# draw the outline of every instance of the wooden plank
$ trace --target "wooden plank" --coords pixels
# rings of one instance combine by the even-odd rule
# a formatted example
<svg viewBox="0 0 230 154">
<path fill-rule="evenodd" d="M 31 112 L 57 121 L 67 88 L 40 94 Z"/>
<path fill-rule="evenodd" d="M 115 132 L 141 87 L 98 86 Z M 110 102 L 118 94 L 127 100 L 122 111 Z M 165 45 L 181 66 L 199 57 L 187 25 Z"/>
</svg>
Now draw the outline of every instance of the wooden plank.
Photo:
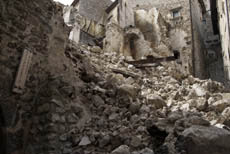
<svg viewBox="0 0 230 154">
<path fill-rule="evenodd" d="M 178 51 L 174 51 L 174 56 L 165 57 L 161 58 L 151 57 L 153 56 L 148 56 L 147 59 L 145 59 L 134 61 L 125 61 L 126 63 L 131 64 L 135 66 L 138 66 L 146 64 L 151 64 L 156 63 L 167 62 L 174 61 L 180 58 L 180 53 Z"/>
<path fill-rule="evenodd" d="M 16 78 L 13 89 L 13 92 L 21 94 L 21 92 L 22 94 L 25 87 L 25 84 L 29 70 L 30 65 L 32 60 L 33 53 L 30 50 L 26 49 L 25 49 L 22 56 L 20 64 L 18 70 Z"/>
<path fill-rule="evenodd" d="M 139 76 L 136 74 L 128 72 L 118 69 L 111 68 L 113 69 L 111 69 L 114 73 L 118 73 L 121 74 L 125 77 L 131 77 L 136 79 L 140 77 L 141 76 Z"/>
</svg>

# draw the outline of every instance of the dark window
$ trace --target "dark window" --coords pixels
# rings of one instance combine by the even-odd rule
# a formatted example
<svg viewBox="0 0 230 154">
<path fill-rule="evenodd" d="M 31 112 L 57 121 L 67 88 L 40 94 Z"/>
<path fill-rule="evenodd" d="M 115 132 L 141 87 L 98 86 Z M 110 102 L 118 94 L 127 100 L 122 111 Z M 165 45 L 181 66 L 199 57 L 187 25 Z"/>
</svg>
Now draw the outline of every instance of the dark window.
<svg viewBox="0 0 230 154">
<path fill-rule="evenodd" d="M 173 18 L 176 18 L 180 16 L 180 14 L 179 10 L 174 10 L 172 13 Z"/>
<path fill-rule="evenodd" d="M 212 0 L 211 3 L 211 16 L 212 20 L 213 30 L 214 35 L 219 35 L 219 30 L 218 21 L 218 17 L 217 4 L 216 0 Z"/>
</svg>

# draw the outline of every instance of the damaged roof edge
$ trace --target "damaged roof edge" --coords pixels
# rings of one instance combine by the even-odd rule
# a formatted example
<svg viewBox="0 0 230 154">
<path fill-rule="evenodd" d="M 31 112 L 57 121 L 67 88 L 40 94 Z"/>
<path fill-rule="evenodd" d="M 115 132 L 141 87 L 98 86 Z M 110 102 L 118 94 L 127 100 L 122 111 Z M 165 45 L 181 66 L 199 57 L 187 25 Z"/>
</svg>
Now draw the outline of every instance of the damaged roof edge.
<svg viewBox="0 0 230 154">
<path fill-rule="evenodd" d="M 108 14 L 109 13 L 118 5 L 119 1 L 117 0 L 116 0 L 104 11 Z"/>
<path fill-rule="evenodd" d="M 78 4 L 80 0 L 74 0 L 71 5 L 72 6 L 74 6 Z"/>
</svg>

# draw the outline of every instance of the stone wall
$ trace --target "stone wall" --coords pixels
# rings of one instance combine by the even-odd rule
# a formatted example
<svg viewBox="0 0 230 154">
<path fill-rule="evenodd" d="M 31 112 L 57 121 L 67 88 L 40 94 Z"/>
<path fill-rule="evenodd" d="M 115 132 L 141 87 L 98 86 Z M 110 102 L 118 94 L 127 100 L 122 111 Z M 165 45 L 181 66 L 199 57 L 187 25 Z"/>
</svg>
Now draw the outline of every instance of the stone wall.
<svg viewBox="0 0 230 154">
<path fill-rule="evenodd" d="M 123 29 L 118 26 L 117 24 L 112 23 L 107 25 L 106 26 L 106 38 L 104 40 L 104 51 L 109 52 L 115 52 L 119 54 L 120 54 L 121 50 L 123 46 L 124 38 L 124 33 Z"/>
<path fill-rule="evenodd" d="M 199 2 L 197 0 L 191 2 L 191 6 L 192 10 L 191 11 L 192 15 L 192 19 L 193 37 L 193 61 L 194 75 L 197 77 L 202 78 L 206 78 L 207 76 L 205 61 L 205 54 L 206 49 L 204 39 L 204 26 L 202 22 L 203 15 L 201 9 Z"/>
<path fill-rule="evenodd" d="M 169 38 L 168 42 L 163 42 L 168 46 L 169 50 L 178 50 L 181 54 L 181 59 L 184 73 L 192 73 L 192 40 L 191 23 L 190 12 L 190 8 L 189 1 L 187 0 L 176 0 L 166 1 L 162 0 L 150 1 L 144 1 L 136 0 L 133 4 L 134 10 L 144 10 L 148 11 L 152 9 L 153 7 L 157 9 L 157 10 L 165 21 L 165 24 L 160 24 L 165 26 L 166 30 L 160 32 L 165 36 L 160 40 L 166 40 Z M 158 39 L 161 38 L 159 36 L 154 38 Z M 157 24 L 155 24 L 155 29 L 157 29 Z M 172 14 L 177 13 L 176 17 Z M 169 24 L 168 26 L 167 28 L 167 24 Z M 168 47 L 163 47 L 166 48 Z"/>
<path fill-rule="evenodd" d="M 83 16 L 89 18 L 87 19 L 91 19 L 95 21 L 99 21 L 102 17 L 103 16 L 106 9 L 111 5 L 112 1 L 108 0 L 80 0 L 79 5 L 80 5 L 79 10 L 80 14 Z"/>
<path fill-rule="evenodd" d="M 218 0 L 217 3 L 218 12 L 219 16 L 219 26 L 221 38 L 222 52 L 224 64 L 225 75 L 226 79 L 230 80 L 230 57 L 229 53 L 230 49 L 230 34 L 229 27 L 230 29 L 229 21 L 230 11 L 229 13 L 230 7 L 230 3 L 228 1 L 224 0 Z"/>
<path fill-rule="evenodd" d="M 2 82 L 0 82 L 0 108 L 6 122 L 5 127 L 7 138 L 7 147 L 6 145 L 7 154 L 15 154 L 19 153 L 32 154 L 60 154 L 64 153 L 67 154 L 72 152 L 72 143 L 66 141 L 65 134 L 70 131 L 72 126 L 78 122 L 78 116 L 81 116 L 82 112 L 80 108 L 75 104 L 81 100 L 76 100 L 76 89 L 81 89 L 76 87 L 81 84 L 74 73 L 73 66 L 65 55 L 65 49 L 68 39 L 69 30 L 64 23 L 62 16 L 62 6 L 58 5 L 50 0 L 22 0 L 0 0 L 0 54 L 0 78 Z M 12 90 L 22 55 L 25 48 L 33 52 L 32 62 L 30 68 L 26 81 L 25 87 L 22 94 L 13 93 Z"/>
</svg>

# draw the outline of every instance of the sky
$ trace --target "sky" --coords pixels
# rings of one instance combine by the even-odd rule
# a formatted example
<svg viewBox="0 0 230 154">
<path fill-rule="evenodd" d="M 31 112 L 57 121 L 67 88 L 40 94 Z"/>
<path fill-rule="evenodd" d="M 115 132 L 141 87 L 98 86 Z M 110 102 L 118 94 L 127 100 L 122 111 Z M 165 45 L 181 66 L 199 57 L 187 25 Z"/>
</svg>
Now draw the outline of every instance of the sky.
<svg viewBox="0 0 230 154">
<path fill-rule="evenodd" d="M 53 1 L 57 1 L 65 5 L 69 5 L 74 1 L 72 0 L 55 0 Z"/>
<path fill-rule="evenodd" d="M 53 1 L 57 1 L 65 5 L 69 5 L 74 1 L 72 0 L 55 0 Z M 113 1 L 115 0 L 110 0 Z"/>
</svg>

